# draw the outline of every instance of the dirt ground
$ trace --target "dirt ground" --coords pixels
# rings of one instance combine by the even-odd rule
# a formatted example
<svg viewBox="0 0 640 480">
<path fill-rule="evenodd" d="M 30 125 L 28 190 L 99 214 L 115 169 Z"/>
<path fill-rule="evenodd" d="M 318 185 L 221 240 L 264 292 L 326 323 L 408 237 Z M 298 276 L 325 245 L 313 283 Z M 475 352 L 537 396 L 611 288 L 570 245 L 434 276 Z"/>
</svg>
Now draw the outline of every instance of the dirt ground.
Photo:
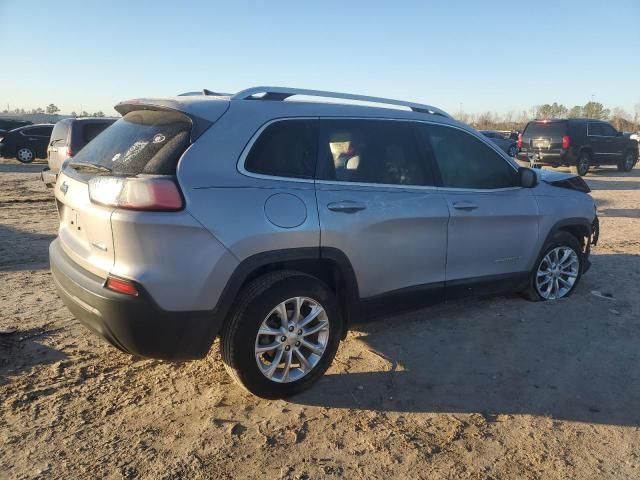
<svg viewBox="0 0 640 480">
<path fill-rule="evenodd" d="M 453 478 L 492 479 L 640 478 L 640 167 L 625 175 L 611 169 L 597 171 L 587 177 L 599 206 L 602 232 L 601 243 L 593 253 L 593 266 L 571 299 L 533 304 L 514 296 L 451 303 L 358 326 L 344 341 L 328 374 L 311 390 L 286 401 L 265 401 L 246 394 L 226 377 L 216 344 L 205 360 L 178 364 L 132 358 L 103 343 L 74 320 L 56 295 L 48 268 L 47 248 L 56 233 L 57 219 L 51 193 L 39 182 L 40 165 L 19 165 L 16 161 L 0 160 L 0 332 L 0 478 L 292 478 Z M 595 296 L 592 291 L 613 296 Z"/>
</svg>

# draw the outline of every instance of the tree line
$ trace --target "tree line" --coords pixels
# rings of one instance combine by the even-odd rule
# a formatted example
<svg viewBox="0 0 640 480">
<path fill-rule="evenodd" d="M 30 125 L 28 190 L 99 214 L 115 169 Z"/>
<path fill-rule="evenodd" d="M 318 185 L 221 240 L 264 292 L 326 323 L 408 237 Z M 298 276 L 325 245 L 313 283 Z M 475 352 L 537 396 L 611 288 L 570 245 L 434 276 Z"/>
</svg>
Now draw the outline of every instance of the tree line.
<svg viewBox="0 0 640 480">
<path fill-rule="evenodd" d="M 609 121 L 618 131 L 640 132 L 640 104 L 635 105 L 633 114 L 619 107 L 611 109 L 605 107 L 602 103 L 591 101 L 583 105 L 577 105 L 570 108 L 562 104 L 556 103 L 539 105 L 526 110 L 512 111 L 502 114 L 489 111 L 476 114 L 472 114 L 461 111 L 453 115 L 458 120 L 481 130 L 515 130 L 522 131 L 529 121 L 535 119 L 578 118 L 591 118 Z"/>
<path fill-rule="evenodd" d="M 54 115 L 59 114 L 60 108 L 52 103 L 44 108 L 39 107 L 28 110 L 21 108 L 16 108 L 12 110 L 6 109 L 3 110 L 2 113 L 7 114 L 15 114 L 19 115 L 32 114 L 47 114 Z M 79 114 L 73 111 L 69 114 L 73 117 L 105 117 L 105 114 L 101 111 L 90 113 L 84 110 L 79 113 Z"/>
</svg>

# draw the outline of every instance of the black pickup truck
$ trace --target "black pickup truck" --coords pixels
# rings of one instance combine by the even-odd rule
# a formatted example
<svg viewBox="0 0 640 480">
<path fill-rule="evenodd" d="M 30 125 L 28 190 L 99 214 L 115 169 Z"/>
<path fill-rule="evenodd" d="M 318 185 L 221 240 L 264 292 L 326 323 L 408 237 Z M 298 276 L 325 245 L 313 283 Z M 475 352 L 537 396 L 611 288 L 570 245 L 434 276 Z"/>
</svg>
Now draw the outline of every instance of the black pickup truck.
<svg viewBox="0 0 640 480">
<path fill-rule="evenodd" d="M 537 120 L 529 122 L 518 140 L 519 151 L 517 158 L 522 161 L 528 161 L 534 166 L 548 165 L 553 166 L 569 166 L 573 172 L 582 176 L 586 175 L 592 166 L 609 165 L 616 165 L 620 171 L 627 172 L 634 167 L 638 159 L 638 142 L 630 139 L 619 132 L 607 122 L 593 119 L 554 119 L 552 120 Z"/>
</svg>

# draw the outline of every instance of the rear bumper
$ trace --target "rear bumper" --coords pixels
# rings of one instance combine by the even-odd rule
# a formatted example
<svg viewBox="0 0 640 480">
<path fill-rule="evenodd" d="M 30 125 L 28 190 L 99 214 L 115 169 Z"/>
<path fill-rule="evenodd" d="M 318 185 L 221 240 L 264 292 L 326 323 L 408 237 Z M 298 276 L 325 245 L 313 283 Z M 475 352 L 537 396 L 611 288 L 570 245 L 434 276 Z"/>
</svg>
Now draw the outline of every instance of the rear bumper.
<svg viewBox="0 0 640 480">
<path fill-rule="evenodd" d="M 53 172 L 48 168 L 46 168 L 41 171 L 41 179 L 47 187 L 51 188 L 55 185 L 57 178 L 57 174 Z"/>
<path fill-rule="evenodd" d="M 122 351 L 138 356 L 171 360 L 184 360 L 201 358 L 206 355 L 219 329 L 221 322 L 212 311 L 173 312 L 161 309 L 141 286 L 138 286 L 141 295 L 135 297 L 110 291 L 103 287 L 104 280 L 86 271 L 73 262 L 64 252 L 56 238 L 50 246 L 50 261 L 52 274 L 60 297 L 74 316 L 88 328 Z"/>
<path fill-rule="evenodd" d="M 576 165 L 576 159 L 565 150 L 566 151 L 544 152 L 531 152 L 533 151 L 519 152 L 517 155 L 517 159 L 521 161 L 528 162 L 534 161 L 535 164 L 540 165 L 548 165 L 552 166 L 567 165 Z"/>
</svg>

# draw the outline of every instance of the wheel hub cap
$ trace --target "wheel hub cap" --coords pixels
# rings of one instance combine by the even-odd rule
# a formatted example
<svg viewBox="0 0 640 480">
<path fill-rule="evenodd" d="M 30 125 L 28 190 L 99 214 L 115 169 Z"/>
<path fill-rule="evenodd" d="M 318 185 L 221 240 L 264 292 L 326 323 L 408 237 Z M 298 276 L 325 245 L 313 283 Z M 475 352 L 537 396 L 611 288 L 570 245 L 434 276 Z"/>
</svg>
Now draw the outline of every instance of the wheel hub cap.
<svg viewBox="0 0 640 480">
<path fill-rule="evenodd" d="M 259 368 L 263 375 L 270 380 L 280 383 L 286 383 L 298 380 L 305 376 L 315 367 L 322 357 L 326 349 L 329 338 L 329 322 L 324 308 L 316 301 L 307 297 L 295 297 L 284 301 L 275 307 L 263 321 L 258 331 L 255 343 L 255 357 Z"/>
<path fill-rule="evenodd" d="M 569 247 L 562 246 L 555 248 L 548 252 L 539 264 L 535 279 L 537 292 L 545 299 L 557 299 L 566 296 L 572 289 L 577 279 L 579 270 L 579 259 L 577 253 Z"/>
</svg>

